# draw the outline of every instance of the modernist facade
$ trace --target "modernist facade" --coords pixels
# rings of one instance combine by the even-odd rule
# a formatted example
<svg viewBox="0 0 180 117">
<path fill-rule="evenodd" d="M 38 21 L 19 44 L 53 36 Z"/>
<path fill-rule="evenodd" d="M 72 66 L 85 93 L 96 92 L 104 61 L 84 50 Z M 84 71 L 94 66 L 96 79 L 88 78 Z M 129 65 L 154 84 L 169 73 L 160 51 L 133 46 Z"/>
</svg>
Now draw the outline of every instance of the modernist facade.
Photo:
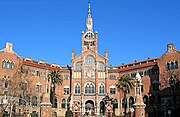
<svg viewBox="0 0 180 117">
<path fill-rule="evenodd" d="M 126 74 L 129 74 L 136 82 L 136 77 L 137 71 L 142 77 L 141 89 L 144 102 L 146 105 L 146 116 L 155 117 L 160 117 L 173 116 L 174 113 L 178 116 L 180 105 L 180 101 L 179 74 L 180 52 L 174 46 L 174 44 L 167 44 L 167 51 L 161 56 L 157 58 L 148 58 L 147 60 L 137 61 L 128 64 L 124 64 L 117 66 L 108 65 L 108 52 L 106 49 L 104 55 L 100 55 L 98 52 L 98 33 L 93 30 L 93 20 L 91 14 L 90 4 L 89 2 L 88 15 L 86 19 L 86 30 L 82 32 L 82 52 L 76 56 L 74 50 L 72 50 L 72 55 L 71 59 L 72 63 L 70 70 L 67 66 L 62 66 L 55 64 L 47 63 L 43 60 L 35 60 L 31 58 L 20 57 L 13 50 L 13 46 L 11 43 L 7 43 L 5 47 L 0 51 L 0 71 L 1 87 L 3 87 L 1 91 L 1 99 L 8 98 L 9 103 L 16 100 L 11 95 L 13 94 L 8 92 L 13 89 L 7 85 L 5 81 L 9 79 L 15 79 L 20 76 L 28 84 L 29 92 L 17 92 L 18 96 L 22 97 L 17 100 L 18 106 L 12 111 L 20 113 L 32 113 L 32 117 L 41 116 L 47 117 L 46 113 L 50 113 L 54 115 L 64 116 L 67 109 L 67 105 L 69 96 L 71 93 L 70 107 L 74 115 L 82 115 L 87 114 L 104 115 L 106 110 L 105 109 L 104 97 L 108 95 L 109 97 L 113 99 L 115 112 L 117 116 L 123 115 L 125 105 L 127 107 L 127 111 L 133 113 L 133 105 L 135 101 L 136 93 L 136 88 L 127 94 L 127 105 L 124 104 L 124 96 L 122 92 L 117 90 L 116 85 L 117 79 Z M 50 84 L 48 81 L 48 74 L 53 70 L 59 70 L 63 80 L 63 84 L 60 86 L 56 86 L 56 97 L 52 106 L 50 102 Z M 25 98 L 29 108 L 23 108 L 21 103 L 22 98 Z M 19 70 L 21 71 L 19 76 L 17 76 Z M 4 106 L 2 100 L 0 106 Z M 71 85 L 70 82 L 70 78 L 72 78 Z M 174 110 L 177 110 L 176 114 Z"/>
</svg>

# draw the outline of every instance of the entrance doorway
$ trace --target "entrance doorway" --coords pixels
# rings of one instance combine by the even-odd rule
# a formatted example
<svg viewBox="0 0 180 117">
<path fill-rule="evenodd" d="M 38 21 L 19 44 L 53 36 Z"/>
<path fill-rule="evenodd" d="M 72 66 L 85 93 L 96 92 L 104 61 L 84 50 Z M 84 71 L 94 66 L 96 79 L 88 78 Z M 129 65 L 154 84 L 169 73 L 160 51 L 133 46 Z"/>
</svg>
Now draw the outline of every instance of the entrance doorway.
<svg viewBox="0 0 180 117">
<path fill-rule="evenodd" d="M 90 115 L 94 115 L 95 114 L 94 111 L 94 102 L 91 100 L 87 100 L 85 103 L 85 115 L 89 116 Z"/>
<path fill-rule="evenodd" d="M 104 101 L 101 101 L 100 104 L 100 115 L 105 115 L 105 106 Z"/>
</svg>

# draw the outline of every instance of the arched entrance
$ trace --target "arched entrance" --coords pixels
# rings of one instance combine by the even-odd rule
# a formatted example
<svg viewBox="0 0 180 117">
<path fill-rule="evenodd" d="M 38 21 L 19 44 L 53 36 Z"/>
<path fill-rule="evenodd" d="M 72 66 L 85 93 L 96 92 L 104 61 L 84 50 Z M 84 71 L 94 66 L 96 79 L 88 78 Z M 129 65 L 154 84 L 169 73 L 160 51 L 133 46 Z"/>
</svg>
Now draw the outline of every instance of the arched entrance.
<svg viewBox="0 0 180 117">
<path fill-rule="evenodd" d="M 86 116 L 90 115 L 94 115 L 94 102 L 91 100 L 87 100 L 85 103 L 85 115 L 88 115 Z"/>
<path fill-rule="evenodd" d="M 101 101 L 100 104 L 100 115 L 105 115 L 105 106 L 104 101 Z"/>
</svg>

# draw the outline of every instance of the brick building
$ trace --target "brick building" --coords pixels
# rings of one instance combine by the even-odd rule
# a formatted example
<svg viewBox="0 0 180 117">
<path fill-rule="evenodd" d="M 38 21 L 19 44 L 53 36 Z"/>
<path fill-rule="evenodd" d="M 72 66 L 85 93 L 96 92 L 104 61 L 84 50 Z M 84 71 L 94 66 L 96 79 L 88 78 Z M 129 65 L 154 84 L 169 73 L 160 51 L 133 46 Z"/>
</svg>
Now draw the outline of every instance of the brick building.
<svg viewBox="0 0 180 117">
<path fill-rule="evenodd" d="M 124 64 L 117 66 L 108 65 L 108 52 L 106 49 L 104 55 L 100 55 L 98 52 L 98 33 L 93 30 L 93 20 L 91 14 L 90 4 L 89 2 L 88 11 L 88 15 L 86 19 L 86 30 L 82 32 L 82 52 L 76 56 L 73 49 L 71 58 L 72 64 L 70 69 L 66 66 L 62 66 L 55 64 L 48 63 L 43 60 L 35 60 L 31 58 L 20 57 L 13 50 L 13 44 L 9 43 L 0 51 L 0 75 L 1 83 L 4 88 L 1 92 L 1 101 L 10 89 L 5 83 L 3 79 L 13 79 L 17 71 L 21 69 L 21 77 L 29 82 L 28 86 L 31 90 L 30 94 L 26 94 L 25 98 L 28 103 L 30 108 L 23 110 L 21 104 L 19 109 L 16 108 L 16 112 L 20 113 L 29 111 L 33 117 L 40 116 L 44 116 L 48 113 L 60 116 L 64 116 L 67 109 L 68 98 L 70 94 L 70 88 L 72 93 L 71 96 L 70 107 L 74 115 L 90 114 L 105 115 L 105 104 L 103 100 L 107 93 L 114 101 L 114 107 L 116 115 L 120 116 L 123 115 L 125 105 L 127 107 L 127 111 L 133 113 L 133 105 L 135 101 L 136 93 L 136 87 L 131 92 L 127 94 L 127 105 L 124 104 L 123 93 L 118 91 L 115 85 L 117 79 L 126 74 L 128 74 L 135 80 L 137 72 L 142 76 L 142 80 L 141 89 L 144 102 L 146 106 L 145 110 L 147 115 L 151 117 L 168 116 L 178 115 L 180 102 L 179 101 L 180 90 L 179 85 L 179 64 L 180 52 L 174 46 L 174 44 L 167 44 L 167 51 L 162 56 L 155 58 L 148 58 L 147 60 L 137 61 L 128 64 Z M 49 104 L 51 108 L 50 97 L 50 84 L 47 79 L 48 75 L 52 70 L 59 70 L 63 80 L 63 84 L 56 87 L 56 96 L 52 108 L 44 109 L 44 105 Z M 70 87 L 70 71 L 72 72 L 72 82 Z M 16 100 L 18 104 L 21 100 Z M 9 94 L 8 98 L 12 98 Z M 176 108 L 177 112 L 174 112 Z"/>
</svg>

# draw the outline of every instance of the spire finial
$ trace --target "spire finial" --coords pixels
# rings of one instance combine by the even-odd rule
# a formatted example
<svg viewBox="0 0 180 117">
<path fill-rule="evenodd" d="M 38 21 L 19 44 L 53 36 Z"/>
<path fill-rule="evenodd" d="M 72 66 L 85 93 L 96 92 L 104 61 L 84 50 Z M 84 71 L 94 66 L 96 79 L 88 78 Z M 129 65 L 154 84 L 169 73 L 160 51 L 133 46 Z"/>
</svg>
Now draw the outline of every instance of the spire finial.
<svg viewBox="0 0 180 117">
<path fill-rule="evenodd" d="M 91 14 L 90 5 L 90 0 L 88 0 L 88 18 L 91 18 Z"/>
</svg>

